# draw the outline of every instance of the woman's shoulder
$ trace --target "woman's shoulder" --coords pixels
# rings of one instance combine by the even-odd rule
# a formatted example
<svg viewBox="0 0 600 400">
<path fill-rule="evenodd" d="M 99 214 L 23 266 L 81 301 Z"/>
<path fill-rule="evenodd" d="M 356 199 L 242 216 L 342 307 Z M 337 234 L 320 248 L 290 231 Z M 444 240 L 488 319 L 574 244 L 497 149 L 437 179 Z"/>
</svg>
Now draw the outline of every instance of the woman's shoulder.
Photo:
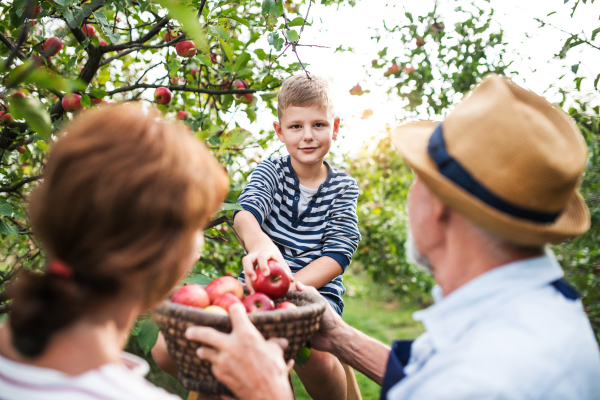
<svg viewBox="0 0 600 400">
<path fill-rule="evenodd" d="M 42 400 L 59 399 L 69 400 L 74 399 L 88 400 L 95 399 L 134 400 L 150 399 L 157 400 L 175 400 L 180 399 L 153 385 L 143 377 L 150 369 L 144 359 L 123 352 L 122 363 L 106 364 L 78 375 L 72 376 L 50 368 L 45 368 L 17 362 L 0 356 L 0 390 L 3 400 L 34 398 Z"/>
</svg>

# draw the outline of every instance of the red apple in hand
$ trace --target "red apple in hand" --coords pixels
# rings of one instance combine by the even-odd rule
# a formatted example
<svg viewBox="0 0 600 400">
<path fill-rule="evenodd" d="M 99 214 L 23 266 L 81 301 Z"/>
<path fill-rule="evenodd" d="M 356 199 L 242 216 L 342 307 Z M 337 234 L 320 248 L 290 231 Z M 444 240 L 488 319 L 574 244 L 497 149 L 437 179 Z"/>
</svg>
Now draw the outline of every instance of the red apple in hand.
<svg viewBox="0 0 600 400">
<path fill-rule="evenodd" d="M 154 96 L 155 100 L 157 103 L 165 105 L 170 103 L 172 96 L 172 95 L 169 89 L 165 87 L 160 87 L 155 90 Z"/>
<path fill-rule="evenodd" d="M 255 293 L 250 295 L 244 299 L 243 303 L 246 309 L 247 313 L 251 313 L 259 311 L 269 311 L 275 309 L 274 304 L 272 300 L 266 294 L 262 293 Z"/>
<path fill-rule="evenodd" d="M 206 290 L 210 298 L 212 304 L 214 304 L 214 301 L 220 296 L 226 293 L 230 293 L 234 295 L 241 300 L 243 298 L 244 292 L 242 284 L 236 279 L 232 277 L 228 276 L 224 276 L 216 279 L 208 284 Z"/>
<path fill-rule="evenodd" d="M 81 105 L 80 101 L 81 99 L 81 95 L 75 94 L 68 94 L 62 98 L 62 105 L 64 110 L 70 112 L 79 110 L 82 108 Z"/>
<path fill-rule="evenodd" d="M 294 309 L 298 307 L 294 304 L 290 302 L 282 302 L 275 308 L 280 309 Z"/>
<path fill-rule="evenodd" d="M 242 303 L 242 302 L 238 297 L 233 294 L 229 293 L 226 293 L 222 295 L 218 297 L 217 297 L 211 305 L 218 306 L 226 310 L 227 311 L 229 311 L 229 307 L 233 304 L 238 303 Z"/>
<path fill-rule="evenodd" d="M 210 301 L 209 297 L 207 293 L 203 287 L 197 284 L 189 284 L 182 287 L 175 292 L 171 298 L 171 302 L 186 305 L 194 307 L 204 308 L 210 305 Z"/>
<path fill-rule="evenodd" d="M 269 260 L 268 265 L 270 272 L 268 276 L 263 275 L 260 270 L 257 270 L 257 276 L 256 281 L 252 282 L 252 286 L 256 292 L 264 293 L 272 299 L 276 299 L 282 297 L 288 292 L 290 285 L 290 279 L 285 268 L 278 262 L 274 260 Z"/>
<path fill-rule="evenodd" d="M 183 40 L 185 41 L 181 41 L 176 44 L 176 51 L 179 56 L 187 58 L 193 57 L 196 53 L 196 47 L 193 41 L 189 40 Z"/>
</svg>

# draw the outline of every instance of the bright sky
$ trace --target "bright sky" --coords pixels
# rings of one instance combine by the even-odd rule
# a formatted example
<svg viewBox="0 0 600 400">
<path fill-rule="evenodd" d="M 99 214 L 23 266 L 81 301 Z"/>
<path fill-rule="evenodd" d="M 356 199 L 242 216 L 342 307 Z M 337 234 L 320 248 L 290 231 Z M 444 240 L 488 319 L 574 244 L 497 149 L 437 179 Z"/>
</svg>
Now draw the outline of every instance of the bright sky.
<svg viewBox="0 0 600 400">
<path fill-rule="evenodd" d="M 415 15 L 424 15 L 433 9 L 433 0 L 410 1 L 358 0 L 355 7 L 343 6 L 338 9 L 314 3 L 311 10 L 314 25 L 306 27 L 300 43 L 329 46 L 329 49 L 303 47 L 299 52 L 302 61 L 310 64 L 308 70 L 330 80 L 336 103 L 336 110 L 342 121 L 341 140 L 337 141 L 337 152 L 355 152 L 374 138 L 383 134 L 386 124 L 393 126 L 405 116 L 397 96 L 393 94 L 389 96 L 385 93 L 386 88 L 376 86 L 376 82 L 381 81 L 382 76 L 367 77 L 364 66 L 369 65 L 379 49 L 371 38 L 375 29 L 383 26 L 383 15 L 389 23 L 396 18 L 405 24 L 403 7 Z M 569 18 L 571 6 L 574 0 L 565 5 L 563 0 L 492 0 L 491 5 L 496 11 L 496 20 L 505 32 L 505 37 L 516 61 L 513 66 L 520 74 L 512 77 L 517 82 L 541 94 L 553 83 L 565 89 L 574 88 L 572 82 L 574 75 L 565 65 L 571 66 L 581 60 L 580 73 L 589 76 L 583 81 L 582 88 L 589 92 L 593 83 L 592 71 L 599 71 L 600 51 L 583 45 L 571 51 L 567 60 L 555 60 L 554 56 L 560 49 L 568 35 L 555 28 L 547 26 L 540 29 L 539 24 L 534 18 L 540 18 L 566 31 L 575 33 L 584 29 L 588 33 L 599 26 L 600 4 L 581 4 L 573 19 Z M 248 126 L 243 113 L 239 113 L 235 120 L 252 130 L 270 127 L 274 117 L 267 112 L 258 112 L 258 123 Z M 447 27 L 455 21 L 456 15 L 453 10 L 459 2 L 451 0 L 440 0 L 438 7 Z M 362 96 L 350 96 L 349 91 L 357 83 L 371 92 Z M 561 99 L 556 90 L 550 90 L 545 94 L 550 101 L 557 101 Z M 364 121 L 360 119 L 365 109 L 373 109 L 373 115 Z M 353 52 L 333 52 L 338 46 L 353 47 Z M 286 60 L 294 63 L 295 57 L 290 53 Z M 591 102 L 598 105 L 597 91 Z M 557 11 L 555 15 L 546 16 L 553 11 Z M 562 74 L 566 74 L 562 80 L 557 80 Z M 375 72 L 382 74 L 385 69 Z"/>
</svg>

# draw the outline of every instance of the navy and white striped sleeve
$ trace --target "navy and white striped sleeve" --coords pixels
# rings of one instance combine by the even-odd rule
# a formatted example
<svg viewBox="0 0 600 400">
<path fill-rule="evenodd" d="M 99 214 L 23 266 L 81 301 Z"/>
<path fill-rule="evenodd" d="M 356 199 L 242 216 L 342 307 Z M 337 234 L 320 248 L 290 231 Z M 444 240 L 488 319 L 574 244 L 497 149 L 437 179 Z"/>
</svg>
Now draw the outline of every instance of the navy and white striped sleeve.
<svg viewBox="0 0 600 400">
<path fill-rule="evenodd" d="M 358 227 L 358 220 L 356 212 L 359 191 L 356 182 L 353 180 L 340 195 L 336 199 L 330 211 L 329 218 L 324 234 L 323 256 L 327 256 L 337 260 L 344 272 L 349 265 L 361 239 Z"/>
<path fill-rule="evenodd" d="M 270 213 L 277 185 L 277 167 L 270 159 L 266 159 L 259 164 L 251 174 L 250 181 L 244 189 L 237 200 L 237 204 L 241 205 L 245 210 L 251 212 L 255 217 L 261 226 Z"/>
</svg>

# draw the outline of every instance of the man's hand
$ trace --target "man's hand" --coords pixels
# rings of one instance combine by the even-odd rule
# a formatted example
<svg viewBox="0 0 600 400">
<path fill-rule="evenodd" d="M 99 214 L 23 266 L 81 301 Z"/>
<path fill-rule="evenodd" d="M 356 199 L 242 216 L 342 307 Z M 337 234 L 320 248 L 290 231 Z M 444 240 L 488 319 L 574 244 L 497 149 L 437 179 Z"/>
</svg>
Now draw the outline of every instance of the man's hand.
<svg viewBox="0 0 600 400">
<path fill-rule="evenodd" d="M 246 286 L 251 293 L 255 293 L 252 284 L 257 279 L 257 273 L 261 273 L 265 276 L 268 276 L 270 272 L 268 265 L 269 260 L 274 260 L 283 265 L 286 270 L 291 282 L 295 281 L 290 269 L 276 245 L 269 239 L 269 243 L 262 243 L 258 246 L 253 247 L 247 255 L 242 260 L 242 264 L 244 269 Z"/>
<path fill-rule="evenodd" d="M 216 378 L 230 389 L 239 400 L 268 400 L 272 399 L 289 400 L 293 399 L 292 389 L 289 384 L 288 377 L 289 372 L 293 366 L 293 360 L 286 364 L 283 357 L 283 348 L 287 347 L 287 340 L 274 338 L 267 341 L 253 325 L 248 318 L 242 304 L 233 304 L 229 310 L 232 326 L 232 334 L 225 334 L 208 327 L 192 327 L 187 329 L 185 338 L 200 342 L 211 347 L 204 346 L 198 349 L 197 354 L 199 358 L 212 362 L 212 371 Z"/>
<path fill-rule="evenodd" d="M 341 331 L 346 324 L 344 323 L 342 319 L 328 303 L 320 323 L 320 328 L 310 340 L 311 346 L 318 350 L 324 351 L 332 353 L 336 347 Z M 296 283 L 296 290 L 309 292 L 320 296 L 320 293 L 313 287 L 305 285 L 298 280 Z"/>
</svg>

